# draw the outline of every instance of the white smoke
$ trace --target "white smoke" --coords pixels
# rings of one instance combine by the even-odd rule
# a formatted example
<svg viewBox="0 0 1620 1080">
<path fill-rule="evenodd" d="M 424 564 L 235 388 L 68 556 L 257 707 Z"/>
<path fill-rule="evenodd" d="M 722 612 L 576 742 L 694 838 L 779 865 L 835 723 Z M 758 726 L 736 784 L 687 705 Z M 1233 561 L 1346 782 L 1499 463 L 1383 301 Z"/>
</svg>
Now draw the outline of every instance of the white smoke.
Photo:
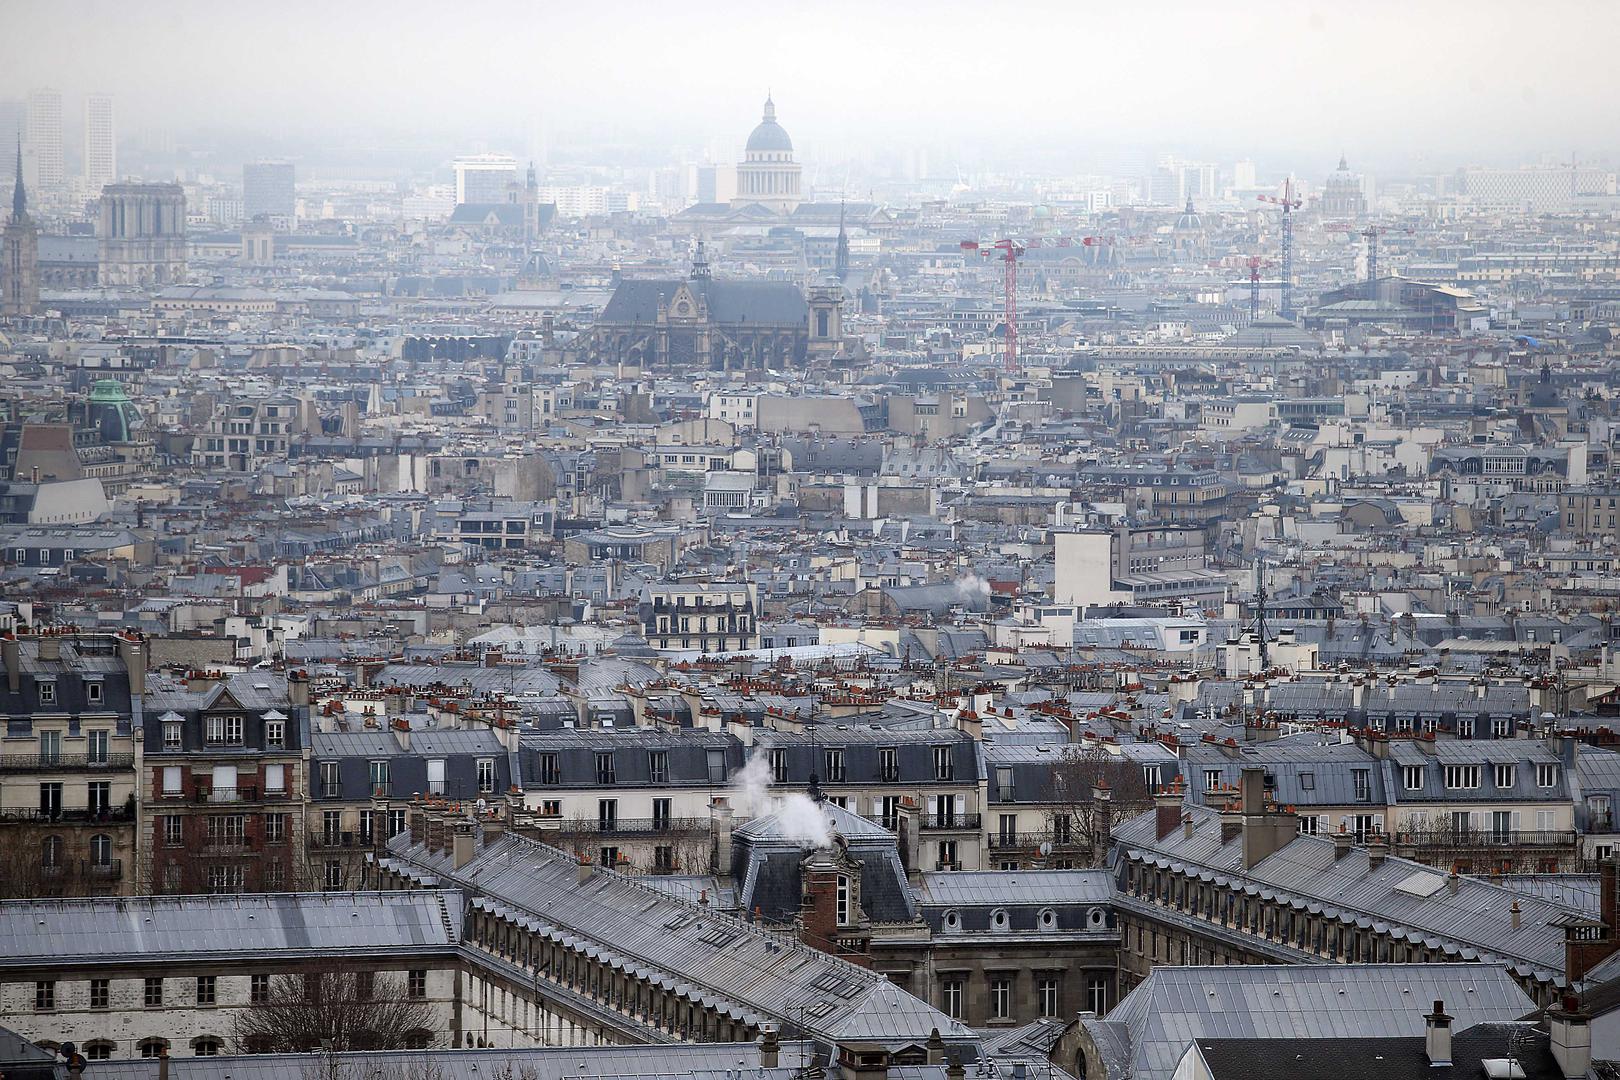
<svg viewBox="0 0 1620 1080">
<path fill-rule="evenodd" d="M 988 596 L 992 592 L 988 580 L 974 573 L 969 573 L 958 578 L 955 583 L 955 589 L 957 593 L 965 602 L 978 597 Z"/>
<path fill-rule="evenodd" d="M 826 847 L 832 844 L 832 831 L 826 816 L 818 805 L 804 793 L 772 794 L 772 771 L 765 750 L 756 750 L 735 776 L 733 786 L 733 802 L 740 815 L 748 819 L 776 813 L 782 834 L 788 840 L 807 847 Z"/>
</svg>

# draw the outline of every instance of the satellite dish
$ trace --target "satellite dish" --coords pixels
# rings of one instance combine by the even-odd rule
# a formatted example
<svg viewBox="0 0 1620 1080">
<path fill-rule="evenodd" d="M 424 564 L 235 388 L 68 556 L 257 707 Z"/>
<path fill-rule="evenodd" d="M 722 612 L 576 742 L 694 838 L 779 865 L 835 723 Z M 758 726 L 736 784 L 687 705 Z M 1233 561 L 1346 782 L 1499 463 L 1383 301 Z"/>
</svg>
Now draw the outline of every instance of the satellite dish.
<svg viewBox="0 0 1620 1080">
<path fill-rule="evenodd" d="M 1039 853 L 1043 858 L 1049 856 L 1053 850 L 1053 844 L 1049 841 L 1044 841 L 1038 846 Z"/>
</svg>

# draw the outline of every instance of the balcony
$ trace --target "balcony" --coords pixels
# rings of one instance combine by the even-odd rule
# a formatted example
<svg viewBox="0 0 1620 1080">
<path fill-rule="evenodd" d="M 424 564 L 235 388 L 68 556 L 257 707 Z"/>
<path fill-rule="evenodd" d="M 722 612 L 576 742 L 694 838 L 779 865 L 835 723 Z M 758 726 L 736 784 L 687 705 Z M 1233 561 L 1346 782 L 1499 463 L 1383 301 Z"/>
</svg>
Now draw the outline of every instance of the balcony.
<svg viewBox="0 0 1620 1080">
<path fill-rule="evenodd" d="M 1499 830 L 1485 829 L 1403 833 L 1395 837 L 1395 843 L 1410 843 L 1420 850 L 1479 849 L 1514 847 L 1547 848 L 1573 848 L 1578 840 L 1578 833 L 1572 830 Z"/>
<path fill-rule="evenodd" d="M 672 818 L 639 819 L 621 818 L 610 820 L 575 819 L 562 821 L 560 831 L 566 835 L 614 835 L 619 836 L 706 833 L 712 826 L 709 818 Z"/>
<path fill-rule="evenodd" d="M 350 850 L 361 849 L 368 850 L 373 847 L 373 841 L 371 837 L 353 832 L 328 833 L 316 831 L 309 834 L 308 845 L 311 850 Z"/>
<path fill-rule="evenodd" d="M 1083 845 L 1071 834 L 1055 834 L 1049 830 L 1011 833 L 999 832 L 988 833 L 989 846 L 991 850 L 1007 851 L 1016 850 L 1036 850 L 1044 843 L 1050 843 L 1054 849 L 1073 849 Z"/>
<path fill-rule="evenodd" d="M 192 794 L 190 801 L 197 804 L 227 804 L 257 802 L 260 798 L 259 788 L 253 785 L 232 787 L 199 787 Z M 277 797 L 285 796 L 285 791 L 277 792 Z"/>
<path fill-rule="evenodd" d="M 82 753 L 66 753 L 50 754 L 36 753 L 0 755 L 0 771 L 15 772 L 46 772 L 84 769 L 97 770 L 108 770 L 133 767 L 134 755 L 130 753 L 112 753 L 101 755 L 93 755 Z"/>
<path fill-rule="evenodd" d="M 89 825 L 107 823 L 127 823 L 136 819 L 131 809 L 121 806 L 114 808 L 93 810 L 85 808 L 63 809 L 51 811 L 29 808 L 12 808 L 0 809 L 0 823 L 50 823 L 68 825 Z"/>
<path fill-rule="evenodd" d="M 928 815 L 921 819 L 920 828 L 924 831 L 977 831 L 981 826 L 981 815 L 976 813 L 975 814 Z"/>
</svg>

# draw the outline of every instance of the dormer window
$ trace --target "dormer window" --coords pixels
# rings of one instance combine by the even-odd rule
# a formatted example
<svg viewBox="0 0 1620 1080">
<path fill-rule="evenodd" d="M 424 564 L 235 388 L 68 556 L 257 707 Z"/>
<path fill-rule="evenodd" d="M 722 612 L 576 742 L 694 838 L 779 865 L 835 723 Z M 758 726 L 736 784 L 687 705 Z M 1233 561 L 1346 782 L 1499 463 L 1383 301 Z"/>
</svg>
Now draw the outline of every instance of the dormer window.
<svg viewBox="0 0 1620 1080">
<path fill-rule="evenodd" d="M 990 924 L 992 930 L 999 931 L 1004 931 L 1008 928 L 1009 922 L 1009 916 L 1005 909 L 997 908 L 991 914 Z"/>
<path fill-rule="evenodd" d="M 51 705 L 56 703 L 56 684 L 51 681 L 41 681 L 37 684 L 39 703 L 43 705 Z"/>
</svg>

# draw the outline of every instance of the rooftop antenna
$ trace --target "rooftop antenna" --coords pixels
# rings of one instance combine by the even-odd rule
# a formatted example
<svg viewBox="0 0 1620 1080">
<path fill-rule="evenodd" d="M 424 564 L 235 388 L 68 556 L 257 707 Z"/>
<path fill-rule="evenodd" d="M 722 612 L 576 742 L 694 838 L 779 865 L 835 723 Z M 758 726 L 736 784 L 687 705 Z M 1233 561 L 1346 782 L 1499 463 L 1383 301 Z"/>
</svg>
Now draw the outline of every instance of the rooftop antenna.
<svg viewBox="0 0 1620 1080">
<path fill-rule="evenodd" d="M 1266 619 L 1266 608 L 1268 597 L 1266 586 L 1266 571 L 1264 555 L 1257 555 L 1256 565 L 1258 582 L 1257 598 L 1256 629 L 1259 641 L 1259 654 L 1262 672 L 1270 668 Z"/>
</svg>

